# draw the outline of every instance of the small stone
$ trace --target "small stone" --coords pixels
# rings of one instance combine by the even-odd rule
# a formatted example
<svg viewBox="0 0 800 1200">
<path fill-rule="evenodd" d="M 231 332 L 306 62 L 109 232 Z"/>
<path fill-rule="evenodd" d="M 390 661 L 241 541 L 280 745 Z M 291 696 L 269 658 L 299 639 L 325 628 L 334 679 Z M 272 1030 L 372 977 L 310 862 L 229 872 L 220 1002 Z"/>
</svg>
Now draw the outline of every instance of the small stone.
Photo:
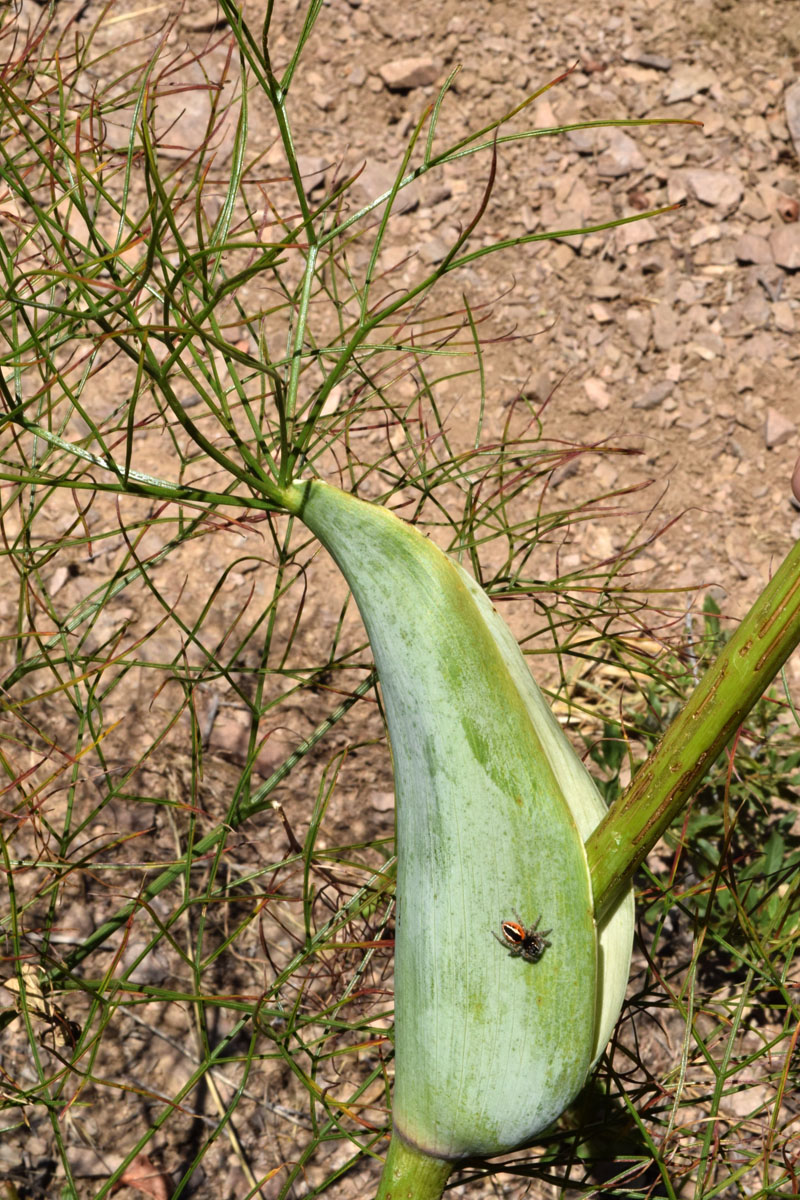
<svg viewBox="0 0 800 1200">
<path fill-rule="evenodd" d="M 596 201 L 583 179 L 579 176 L 572 185 L 567 196 L 569 208 L 580 214 L 581 224 L 587 224 L 587 219 L 591 214 Z"/>
<path fill-rule="evenodd" d="M 205 142 L 208 135 L 209 120 L 211 115 L 211 93 L 217 73 L 210 63 L 203 70 L 197 61 L 192 61 L 181 68 L 158 93 L 155 109 L 156 140 L 158 152 L 168 158 L 183 158 Z M 225 145 L 225 127 L 221 124 L 215 128 L 215 137 L 220 145 Z M 220 113 L 226 110 L 220 95 Z"/>
<path fill-rule="evenodd" d="M 597 302 L 593 302 L 590 306 L 589 310 L 594 320 L 600 324 L 605 324 L 613 322 L 614 318 L 612 313 L 604 304 Z"/>
<path fill-rule="evenodd" d="M 559 123 L 548 97 L 543 97 L 537 101 L 533 111 L 533 118 L 532 123 L 534 128 L 539 129 L 556 127 Z"/>
<path fill-rule="evenodd" d="M 677 300 L 688 306 L 697 303 L 700 298 L 700 294 L 697 288 L 691 279 L 682 279 L 675 293 Z"/>
<path fill-rule="evenodd" d="M 743 233 L 735 245 L 736 260 L 742 263 L 769 264 L 773 262 L 773 256 L 770 244 L 766 238 L 754 233 Z"/>
<path fill-rule="evenodd" d="M 444 260 L 452 248 L 452 243 L 434 234 L 421 244 L 418 249 L 421 259 L 429 265 L 434 265 Z"/>
<path fill-rule="evenodd" d="M 49 581 L 48 592 L 50 596 L 55 596 L 61 589 L 70 577 L 69 571 L 66 566 L 59 566 L 53 573 Z"/>
<path fill-rule="evenodd" d="M 674 391 L 675 383 L 669 379 L 665 379 L 651 387 L 644 395 L 633 402 L 633 407 L 646 410 L 650 410 L 659 407 L 671 394 Z"/>
<path fill-rule="evenodd" d="M 585 235 L 582 239 L 580 249 L 581 257 L 588 258 L 600 254 L 605 251 L 607 244 L 607 240 L 602 233 Z"/>
<path fill-rule="evenodd" d="M 721 234 L 720 225 L 716 223 L 712 223 L 701 227 L 695 230 L 690 236 L 689 243 L 691 248 L 695 248 L 708 242 L 719 241 Z"/>
<path fill-rule="evenodd" d="M 648 52 L 637 46 L 632 46 L 623 51 L 622 57 L 625 61 L 634 63 L 640 66 L 656 70 L 667 71 L 672 68 L 672 59 L 661 54 Z"/>
<path fill-rule="evenodd" d="M 640 258 L 638 266 L 643 275 L 651 275 L 658 274 L 664 270 L 664 263 L 663 258 L 657 253 L 647 253 Z"/>
<path fill-rule="evenodd" d="M 297 158 L 297 163 L 300 175 L 302 179 L 304 190 L 308 196 L 318 189 L 324 186 L 326 171 L 330 161 L 320 156 L 300 154 Z"/>
<path fill-rule="evenodd" d="M 617 128 L 609 131 L 608 139 L 609 143 L 608 149 L 599 156 L 597 164 L 598 175 L 615 178 L 644 169 L 646 161 L 635 140 L 622 130 Z"/>
<path fill-rule="evenodd" d="M 603 410 L 609 407 L 611 399 L 607 386 L 604 381 L 596 377 L 591 377 L 583 381 L 584 389 L 589 400 L 595 405 L 597 409 Z"/>
<path fill-rule="evenodd" d="M 610 461 L 601 459 L 594 468 L 593 475 L 594 479 L 604 491 L 609 491 L 615 487 L 619 474 L 617 467 Z M 641 557 L 637 555 L 637 565 L 641 566 Z"/>
<path fill-rule="evenodd" d="M 49 1157 L 49 1153 L 52 1152 L 52 1146 L 48 1144 L 47 1139 L 40 1136 L 27 1136 L 24 1141 L 25 1151 L 25 1156 L 28 1162 L 36 1163 L 40 1160 Z M 105 1165 L 100 1170 L 108 1169 Z M 99 1156 L 95 1156 L 95 1163 L 96 1161 Z"/>
<path fill-rule="evenodd" d="M 800 80 L 796 80 L 786 91 L 784 100 L 786 123 L 798 157 L 800 157 Z"/>
<path fill-rule="evenodd" d="M 741 179 L 733 173 L 702 168 L 687 171 L 687 180 L 698 200 L 702 203 L 721 208 L 729 212 L 737 207 L 743 195 L 743 187 Z"/>
<path fill-rule="evenodd" d="M 59 910 L 58 922 L 59 934 L 63 940 L 71 940 L 77 943 L 92 932 L 93 924 L 92 914 L 88 906 L 83 902 L 77 900 L 66 905 Z"/>
<path fill-rule="evenodd" d="M 752 362 L 748 360 L 744 360 L 737 367 L 734 386 L 738 394 L 740 394 L 746 391 L 753 391 L 755 384 L 755 368 Z"/>
<path fill-rule="evenodd" d="M 666 235 L 666 231 L 663 221 L 659 219 L 643 219 L 620 226 L 615 231 L 617 245 L 620 251 L 631 251 L 637 247 L 658 239 Z"/>
<path fill-rule="evenodd" d="M 667 195 L 668 203 L 674 205 L 686 200 L 688 193 L 685 179 L 679 175 L 671 175 L 668 180 L 667 191 Z"/>
<path fill-rule="evenodd" d="M 348 77 L 349 84 L 354 87 L 362 87 L 367 79 L 367 72 L 365 67 L 360 62 L 351 67 Z"/>
<path fill-rule="evenodd" d="M 687 66 L 680 66 L 676 70 L 670 82 L 665 99 L 665 103 L 670 104 L 690 99 L 698 93 L 711 90 L 717 82 L 716 77 L 713 72 L 703 70 L 697 67 Z"/>
<path fill-rule="evenodd" d="M 796 437 L 796 425 L 775 408 L 769 406 L 767 409 L 764 430 L 764 435 L 766 447 L 772 449 Z"/>
<path fill-rule="evenodd" d="M 314 102 L 322 111 L 327 112 L 331 111 L 334 107 L 336 102 L 336 98 L 333 94 L 323 91 L 316 91 L 312 93 L 312 98 Z"/>
<path fill-rule="evenodd" d="M 250 724 L 250 713 L 241 709 L 228 709 L 220 709 L 214 720 L 208 740 L 209 750 L 213 756 L 221 756 L 234 762 L 240 763 L 245 761 L 249 752 Z M 263 740 L 257 755 L 256 770 L 264 777 L 269 776 L 287 756 L 288 735 L 277 732 Z"/>
<path fill-rule="evenodd" d="M 780 268 L 773 263 L 759 266 L 755 274 L 756 280 L 761 286 L 770 300 L 775 301 L 781 299 L 785 278 Z"/>
<path fill-rule="evenodd" d="M 394 792 L 390 791 L 379 791 L 372 794 L 372 806 L 375 811 L 382 812 L 389 812 L 393 810 L 395 802 Z"/>
<path fill-rule="evenodd" d="M 395 132 L 398 138 L 404 141 L 415 126 L 416 120 L 413 112 L 407 110 L 400 119 L 395 128 Z"/>
<path fill-rule="evenodd" d="M 566 137 L 576 151 L 582 155 L 592 155 L 595 153 L 597 146 L 596 130 L 590 128 L 588 129 L 574 129 L 567 132 Z M 572 75 L 570 78 L 574 80 L 576 76 Z"/>
<path fill-rule="evenodd" d="M 584 226 L 584 220 L 582 214 L 578 211 L 570 209 L 570 210 L 559 212 L 555 220 L 556 228 L 567 231 L 572 230 L 578 231 Z M 584 236 L 578 232 L 559 237 L 558 241 L 565 241 L 574 251 L 580 251 Z"/>
<path fill-rule="evenodd" d="M 784 332 L 791 333 L 795 331 L 795 324 L 794 315 L 789 301 L 783 300 L 779 300 L 773 304 L 772 309 L 773 316 L 776 328 Z"/>
<path fill-rule="evenodd" d="M 716 357 L 724 358 L 727 349 L 723 338 L 711 330 L 702 330 L 697 333 L 692 346 L 697 354 L 706 361 L 711 361 Z"/>
<path fill-rule="evenodd" d="M 790 131 L 782 113 L 778 111 L 768 112 L 766 119 L 767 127 L 771 137 L 778 141 L 787 142 L 790 140 Z"/>
<path fill-rule="evenodd" d="M 649 345 L 652 327 L 652 317 L 649 309 L 630 308 L 626 313 L 626 321 L 631 342 L 637 350 L 644 353 Z"/>
<path fill-rule="evenodd" d="M 555 468 L 550 477 L 551 487 L 555 489 L 578 473 L 580 469 L 580 464 L 577 456 L 568 461 L 565 465 Z"/>
<path fill-rule="evenodd" d="M 716 242 L 709 242 L 697 248 L 694 255 L 694 263 L 696 268 L 700 270 L 706 270 L 715 275 L 725 274 L 725 266 L 732 266 L 735 262 L 735 244 L 733 239 L 722 237 Z"/>
<path fill-rule="evenodd" d="M 613 300 L 618 299 L 621 293 L 621 289 L 618 283 L 611 283 L 607 284 L 596 284 L 591 287 L 592 294 L 603 300 Z"/>
<path fill-rule="evenodd" d="M 591 560 L 597 561 L 610 560 L 615 554 L 616 548 L 611 530 L 596 522 L 592 532 Z M 589 555 L 585 551 L 586 561 L 590 561 Z"/>
<path fill-rule="evenodd" d="M 722 332 L 730 336 L 745 336 L 765 327 L 768 323 L 771 315 L 771 309 L 765 298 L 758 289 L 753 289 L 744 297 L 727 308 L 722 310 L 719 318 Z"/>
<path fill-rule="evenodd" d="M 529 394 L 541 403 L 551 397 L 553 386 L 549 371 L 545 369 L 541 369 L 531 377 L 528 383 Z"/>
<path fill-rule="evenodd" d="M 590 285 L 590 289 L 594 295 L 600 298 L 607 298 L 607 288 L 615 288 L 614 297 L 620 295 L 620 282 L 616 265 L 609 260 L 603 260 L 595 270 Z"/>
<path fill-rule="evenodd" d="M 726 118 L 722 113 L 712 108 L 704 107 L 696 113 L 696 118 L 702 122 L 702 135 L 705 138 L 715 138 L 722 130 L 726 128 Z"/>
<path fill-rule="evenodd" d="M 758 222 L 767 220 L 769 217 L 769 211 L 759 196 L 754 191 L 748 191 L 745 195 L 738 211 L 740 216 L 745 217 L 749 220 Z"/>
<path fill-rule="evenodd" d="M 182 13 L 180 20 L 182 27 L 192 32 L 204 32 L 213 30 L 226 24 L 226 17 L 216 3 L 197 14 Z"/>
<path fill-rule="evenodd" d="M 432 187 L 428 193 L 426 198 L 429 205 L 433 207 L 449 200 L 452 196 L 452 187 L 447 182 L 440 182 Z"/>
<path fill-rule="evenodd" d="M 393 91 L 409 90 L 416 87 L 426 86 L 436 82 L 439 74 L 439 65 L 435 60 L 429 57 L 409 57 L 392 60 L 379 68 L 379 73 L 386 87 Z"/>
<path fill-rule="evenodd" d="M 770 313 L 770 308 L 764 296 L 757 290 L 753 290 L 742 300 L 742 315 L 752 328 L 763 328 L 768 324 Z"/>
<path fill-rule="evenodd" d="M 126 941 L 120 964 L 125 971 L 125 978 L 144 984 L 162 984 L 169 972 L 169 968 L 165 953 L 159 948 L 154 948 L 145 940 L 132 939 Z"/>
<path fill-rule="evenodd" d="M 331 390 L 326 398 L 318 415 L 321 417 L 326 417 L 337 411 L 341 404 L 345 394 L 344 389 L 341 384 L 336 384 Z"/>
<path fill-rule="evenodd" d="M 775 263 L 786 270 L 800 270 L 800 224 L 794 222 L 774 231 L 770 239 L 770 243 Z"/>
<path fill-rule="evenodd" d="M 763 116 L 756 114 L 752 114 L 745 117 L 742 127 L 745 137 L 747 141 L 760 141 L 765 144 L 769 142 L 769 129 Z"/>
<path fill-rule="evenodd" d="M 754 361 L 764 363 L 771 363 L 776 370 L 775 360 L 778 356 L 778 343 L 772 335 L 762 330 L 757 332 L 748 342 L 748 351 Z"/>
<path fill-rule="evenodd" d="M 657 350 L 664 351 L 669 350 L 674 346 L 678 336 L 678 323 L 671 305 L 661 301 L 655 308 L 653 314 L 653 339 Z"/>
<path fill-rule="evenodd" d="M 553 244 L 548 255 L 548 261 L 552 264 L 553 268 L 557 273 L 564 272 L 572 265 L 574 257 L 573 250 L 563 241 Z"/>
<path fill-rule="evenodd" d="M 371 160 L 363 168 L 354 183 L 355 196 L 358 201 L 369 203 L 391 191 L 396 181 L 396 169 L 393 164 L 376 162 Z M 398 191 L 395 196 L 393 211 L 397 214 L 411 212 L 419 206 L 419 184 L 413 183 Z"/>
</svg>

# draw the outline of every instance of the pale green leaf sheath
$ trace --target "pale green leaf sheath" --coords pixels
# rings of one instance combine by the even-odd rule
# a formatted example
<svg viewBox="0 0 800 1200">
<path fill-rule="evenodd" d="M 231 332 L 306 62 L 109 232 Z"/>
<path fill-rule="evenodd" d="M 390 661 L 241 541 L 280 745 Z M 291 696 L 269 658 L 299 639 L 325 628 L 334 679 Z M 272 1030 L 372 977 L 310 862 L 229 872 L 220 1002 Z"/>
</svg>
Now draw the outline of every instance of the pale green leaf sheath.
<svg viewBox="0 0 800 1200">
<path fill-rule="evenodd" d="M 525 1143 L 554 1121 L 581 1089 L 615 1022 L 628 974 L 633 908 L 627 900 L 611 917 L 598 941 L 583 841 L 606 810 L 588 775 L 573 752 L 532 679 L 516 642 L 476 583 L 430 541 L 386 511 L 316 481 L 290 489 L 290 506 L 333 555 L 353 591 L 370 639 L 382 687 L 395 771 L 398 858 L 396 944 L 396 1073 L 393 1108 L 395 1132 L 424 1153 L 442 1159 L 500 1152 Z M 517 915 L 528 926 L 540 918 L 551 943 L 537 963 L 511 956 L 492 934 Z"/>
</svg>

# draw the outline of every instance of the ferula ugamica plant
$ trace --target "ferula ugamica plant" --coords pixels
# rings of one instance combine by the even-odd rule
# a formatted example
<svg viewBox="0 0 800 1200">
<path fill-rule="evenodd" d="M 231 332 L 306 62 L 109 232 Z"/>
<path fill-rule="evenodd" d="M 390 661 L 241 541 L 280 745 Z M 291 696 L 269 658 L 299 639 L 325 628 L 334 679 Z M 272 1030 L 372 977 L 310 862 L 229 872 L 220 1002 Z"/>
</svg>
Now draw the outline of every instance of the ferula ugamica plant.
<svg viewBox="0 0 800 1200">
<path fill-rule="evenodd" d="M 469 1155 L 493 1155 L 526 1143 L 551 1124 L 578 1094 L 610 1036 L 624 996 L 632 945 L 633 903 L 629 892 L 598 929 L 584 844 L 606 807 L 534 682 L 515 639 L 474 580 L 428 539 L 384 509 L 316 481 L 294 486 L 289 505 L 331 553 L 350 584 L 368 632 L 382 687 L 395 776 L 398 867 L 397 883 L 394 1138 L 445 1165 Z M 514 924 L 550 931 L 525 954 Z M 502 922 L 510 936 L 503 946 Z"/>
</svg>

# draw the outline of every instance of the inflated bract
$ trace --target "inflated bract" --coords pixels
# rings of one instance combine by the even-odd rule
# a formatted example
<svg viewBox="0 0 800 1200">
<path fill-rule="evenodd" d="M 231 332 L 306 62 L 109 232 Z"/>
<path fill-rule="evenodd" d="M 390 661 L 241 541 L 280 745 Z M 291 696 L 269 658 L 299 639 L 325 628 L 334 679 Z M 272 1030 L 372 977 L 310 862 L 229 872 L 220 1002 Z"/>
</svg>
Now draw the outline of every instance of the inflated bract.
<svg viewBox="0 0 800 1200">
<path fill-rule="evenodd" d="M 371 642 L 383 695 L 395 772 L 397 844 L 395 1131 L 415 1148 L 442 1159 L 495 1154 L 526 1143 L 553 1122 L 578 1094 L 609 1038 L 625 994 L 632 942 L 633 906 L 628 896 L 598 931 L 583 842 L 605 812 L 604 803 L 533 680 L 515 639 L 474 580 L 427 538 L 386 511 L 315 480 L 290 489 L 290 507 L 329 550 L 352 588 Z M 498 942 L 503 920 L 532 926 L 539 918 L 549 944 L 536 962 Z"/>
</svg>

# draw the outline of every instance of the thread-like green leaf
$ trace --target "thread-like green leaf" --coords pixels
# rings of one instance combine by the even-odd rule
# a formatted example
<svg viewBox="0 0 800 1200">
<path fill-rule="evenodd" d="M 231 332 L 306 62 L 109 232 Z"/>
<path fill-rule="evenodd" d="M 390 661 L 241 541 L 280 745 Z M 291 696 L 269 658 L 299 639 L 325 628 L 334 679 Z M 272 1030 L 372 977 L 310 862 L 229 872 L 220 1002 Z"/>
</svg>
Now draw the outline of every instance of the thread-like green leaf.
<svg viewBox="0 0 800 1200">
<path fill-rule="evenodd" d="M 430 541 L 386 511 L 314 481 L 292 489 L 291 506 L 333 555 L 350 585 L 367 628 L 381 682 L 394 763 L 397 810 L 396 1044 L 395 1129 L 411 1145 L 440 1158 L 497 1153 L 530 1140 L 561 1113 L 582 1087 L 598 1050 L 598 1006 L 603 992 L 620 997 L 620 987 L 598 983 L 598 953 L 606 969 L 613 955 L 617 978 L 627 977 L 630 937 L 630 915 L 610 950 L 598 945 L 583 839 L 605 811 L 602 802 L 533 682 L 515 641 L 476 583 Z M 516 914 L 528 925 L 540 917 L 551 944 L 537 963 L 511 956 L 492 934 Z M 628 951 L 620 968 L 620 945 L 627 939 Z"/>
</svg>

